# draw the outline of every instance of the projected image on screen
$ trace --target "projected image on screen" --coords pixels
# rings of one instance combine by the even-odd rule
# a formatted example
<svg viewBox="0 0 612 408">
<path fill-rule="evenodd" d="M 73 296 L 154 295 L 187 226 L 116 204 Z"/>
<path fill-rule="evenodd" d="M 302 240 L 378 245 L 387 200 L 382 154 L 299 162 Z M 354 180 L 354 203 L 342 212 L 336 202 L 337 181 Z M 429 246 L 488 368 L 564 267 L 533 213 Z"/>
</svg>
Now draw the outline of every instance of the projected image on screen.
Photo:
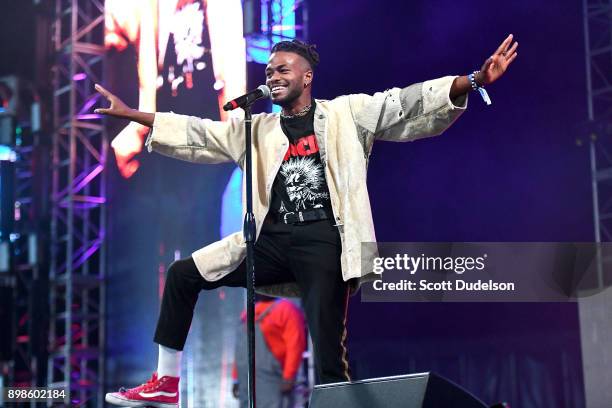
<svg viewBox="0 0 612 408">
<path fill-rule="evenodd" d="M 198 71 L 213 69 L 215 81 L 203 85 L 213 90 L 217 94 L 218 108 L 228 99 L 244 93 L 246 83 L 245 48 L 242 32 L 242 13 L 240 1 L 204 0 L 139 0 L 126 2 L 122 0 L 107 0 L 105 6 L 105 44 L 108 49 L 131 54 L 131 63 L 136 62 L 138 93 L 138 109 L 150 112 L 156 111 L 159 92 L 167 92 L 174 97 L 187 91 L 194 92 L 199 81 Z M 143 139 L 148 129 L 140 125 L 131 123 L 113 139 L 112 144 L 121 174 L 128 179 L 138 170 L 139 162 L 132 158 L 141 151 Z M 220 109 L 215 116 L 225 120 L 225 112 Z"/>
<path fill-rule="evenodd" d="M 108 167 L 108 310 L 108 376 L 113 382 L 110 388 L 136 383 L 156 368 L 157 346 L 152 342 L 167 268 L 174 259 L 187 257 L 193 251 L 219 239 L 221 232 L 242 224 L 221 208 L 228 206 L 240 217 L 240 180 L 233 176 L 236 164 L 210 166 L 187 163 L 142 151 L 148 128 L 132 123 L 109 119 L 107 128 L 116 165 L 111 162 Z M 242 25 L 242 8 L 240 0 L 213 0 L 203 1 L 181 0 L 107 0 L 105 14 L 105 45 L 108 51 L 104 84 L 131 106 L 147 112 L 172 112 L 217 120 L 226 119 L 220 107 L 226 101 L 244 93 L 246 88 L 246 61 Z M 213 292 L 200 296 L 184 357 L 184 373 L 181 380 L 181 396 L 196 406 L 222 406 L 225 399 L 232 402 L 230 368 L 237 320 L 242 308 L 242 289 Z M 231 178 L 234 193 L 223 197 Z"/>
</svg>

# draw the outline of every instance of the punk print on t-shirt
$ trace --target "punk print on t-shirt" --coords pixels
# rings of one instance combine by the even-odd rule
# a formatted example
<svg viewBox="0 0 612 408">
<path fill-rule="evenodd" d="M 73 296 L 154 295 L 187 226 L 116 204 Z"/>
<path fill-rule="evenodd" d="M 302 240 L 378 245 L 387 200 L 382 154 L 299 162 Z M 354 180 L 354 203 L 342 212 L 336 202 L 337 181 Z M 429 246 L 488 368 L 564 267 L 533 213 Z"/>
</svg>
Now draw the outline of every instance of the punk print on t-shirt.
<svg viewBox="0 0 612 408">
<path fill-rule="evenodd" d="M 289 146 L 273 185 L 271 209 L 280 214 L 319 208 L 330 208 L 329 192 L 326 183 L 324 169 L 322 164 L 313 126 L 315 108 L 313 103 L 309 113 L 301 117 L 289 118 L 281 118 L 281 127 L 289 141 Z"/>
</svg>

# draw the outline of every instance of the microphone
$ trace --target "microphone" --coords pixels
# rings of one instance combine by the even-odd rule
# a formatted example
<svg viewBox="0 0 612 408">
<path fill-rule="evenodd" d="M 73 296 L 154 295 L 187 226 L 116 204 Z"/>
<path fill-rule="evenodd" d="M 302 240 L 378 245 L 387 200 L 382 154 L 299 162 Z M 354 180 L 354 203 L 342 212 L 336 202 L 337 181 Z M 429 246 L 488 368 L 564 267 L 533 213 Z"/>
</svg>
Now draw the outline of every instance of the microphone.
<svg viewBox="0 0 612 408">
<path fill-rule="evenodd" d="M 270 96 L 270 90 L 268 86 L 264 85 L 260 85 L 258 88 L 245 94 L 226 103 L 222 108 L 226 111 L 230 111 L 240 107 L 243 107 L 251 104 L 255 101 L 262 98 L 266 98 Z"/>
</svg>

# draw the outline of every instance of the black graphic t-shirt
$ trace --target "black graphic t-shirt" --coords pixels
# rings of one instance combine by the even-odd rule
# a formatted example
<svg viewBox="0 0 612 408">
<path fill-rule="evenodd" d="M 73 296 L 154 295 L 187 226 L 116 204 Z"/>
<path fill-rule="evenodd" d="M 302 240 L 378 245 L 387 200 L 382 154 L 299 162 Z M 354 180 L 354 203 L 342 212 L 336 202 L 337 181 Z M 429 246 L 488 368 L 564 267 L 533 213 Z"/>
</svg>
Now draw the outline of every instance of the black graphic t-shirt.
<svg viewBox="0 0 612 408">
<path fill-rule="evenodd" d="M 317 208 L 331 208 L 328 189 L 318 147 L 314 133 L 314 117 L 315 105 L 314 100 L 310 111 L 304 116 L 292 118 L 281 118 L 281 127 L 289 141 L 289 147 L 272 187 L 271 211 L 280 214 L 291 212 L 302 211 Z"/>
</svg>

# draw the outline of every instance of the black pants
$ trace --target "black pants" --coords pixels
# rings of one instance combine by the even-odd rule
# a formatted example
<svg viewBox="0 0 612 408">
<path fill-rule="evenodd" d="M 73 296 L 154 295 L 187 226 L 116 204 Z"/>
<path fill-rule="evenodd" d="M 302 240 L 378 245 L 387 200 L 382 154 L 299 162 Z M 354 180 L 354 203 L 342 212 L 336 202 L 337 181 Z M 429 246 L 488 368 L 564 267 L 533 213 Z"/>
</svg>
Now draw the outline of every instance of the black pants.
<svg viewBox="0 0 612 408">
<path fill-rule="evenodd" d="M 310 334 L 314 345 L 315 366 L 320 383 L 347 381 L 349 377 L 345 343 L 346 337 L 346 319 L 349 291 L 349 285 L 343 281 L 340 264 L 341 245 L 338 231 L 329 220 L 289 225 L 265 221 L 255 247 L 255 286 L 294 282 L 299 286 Z M 222 286 L 235 287 L 246 287 L 246 267 L 244 262 L 234 271 L 218 281 L 208 283 L 199 273 L 193 260 L 189 257 L 172 263 L 169 268 L 163 295 L 161 310 L 154 339 L 156 343 L 178 350 L 183 349 L 192 319 L 195 305 L 200 291 L 215 289 Z"/>
</svg>

